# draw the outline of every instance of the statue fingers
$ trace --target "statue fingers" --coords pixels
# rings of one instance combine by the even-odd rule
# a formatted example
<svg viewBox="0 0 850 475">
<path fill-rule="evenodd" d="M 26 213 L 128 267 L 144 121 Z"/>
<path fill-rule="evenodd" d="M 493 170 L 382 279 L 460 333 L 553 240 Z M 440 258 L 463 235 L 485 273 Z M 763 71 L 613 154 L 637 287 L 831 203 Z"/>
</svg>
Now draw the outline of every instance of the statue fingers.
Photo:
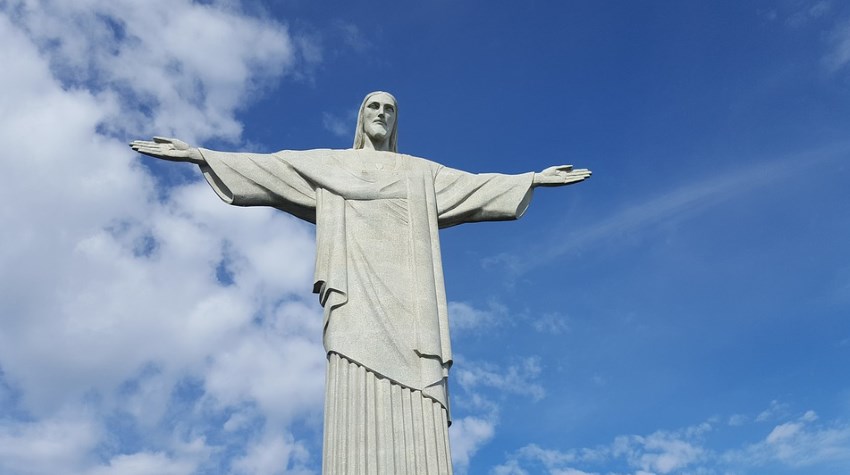
<svg viewBox="0 0 850 475">
<path fill-rule="evenodd" d="M 148 141 L 139 140 L 135 140 L 131 142 L 130 142 L 129 146 L 134 149 L 139 147 L 150 146 L 156 146 L 156 143 Z"/>
<path fill-rule="evenodd" d="M 166 153 L 177 149 L 171 142 L 156 142 L 137 140 L 130 143 L 130 147 L 134 150 L 147 153 Z"/>
<path fill-rule="evenodd" d="M 168 137 L 158 136 L 153 137 L 154 142 L 161 144 L 165 144 L 170 145 L 175 149 L 180 150 L 186 150 L 190 148 L 188 144 L 180 139 Z"/>
<path fill-rule="evenodd" d="M 151 145 L 144 145 L 144 144 L 131 147 L 136 151 L 143 154 L 159 158 L 172 159 L 181 159 L 188 156 L 187 152 L 182 150 L 178 150 L 166 145 L 157 144 Z"/>
<path fill-rule="evenodd" d="M 135 149 L 133 150 L 141 154 L 157 158 L 161 158 L 166 156 L 165 155 L 159 152 L 146 148 L 138 148 L 140 149 Z"/>
<path fill-rule="evenodd" d="M 135 150 L 142 151 L 142 150 L 146 151 L 157 152 L 164 152 L 169 150 L 169 148 L 158 144 L 142 143 L 134 143 L 136 144 L 131 144 L 131 148 Z"/>
<path fill-rule="evenodd" d="M 142 145 L 136 145 L 138 144 L 134 145 L 131 145 L 132 150 L 142 153 L 157 153 L 157 151 L 161 151 L 161 149 L 159 148 Z"/>
</svg>

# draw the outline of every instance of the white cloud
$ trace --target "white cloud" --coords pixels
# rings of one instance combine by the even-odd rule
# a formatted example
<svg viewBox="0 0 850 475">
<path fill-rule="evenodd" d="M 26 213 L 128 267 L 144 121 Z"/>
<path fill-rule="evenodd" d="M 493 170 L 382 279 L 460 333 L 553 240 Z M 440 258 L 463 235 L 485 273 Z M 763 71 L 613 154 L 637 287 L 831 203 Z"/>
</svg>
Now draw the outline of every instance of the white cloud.
<svg viewBox="0 0 850 475">
<path fill-rule="evenodd" d="M 251 444 L 245 455 L 235 460 L 232 465 L 232 473 L 236 475 L 276 475 L 280 474 L 297 475 L 306 475 L 315 473 L 305 467 L 305 463 L 309 461 L 309 454 L 303 445 L 297 442 L 291 437 L 285 437 L 281 435 L 276 435 L 263 438 Z"/>
<path fill-rule="evenodd" d="M 817 414 L 813 411 L 811 410 L 807 410 L 800 419 L 805 422 L 813 422 L 817 420 L 818 418 Z"/>
<path fill-rule="evenodd" d="M 657 431 L 647 436 L 634 435 L 617 437 L 609 449 L 611 457 L 624 457 L 630 466 L 645 471 L 662 474 L 673 473 L 692 466 L 706 458 L 708 454 L 707 450 L 702 446 L 703 440 L 703 435 L 712 430 L 711 424 L 703 423 L 698 425 L 675 431 Z"/>
<path fill-rule="evenodd" d="M 546 473 L 550 475 L 591 475 L 597 473 L 583 471 L 573 467 L 577 464 L 581 464 L 583 460 L 596 457 L 596 453 L 592 451 L 561 451 L 543 448 L 535 444 L 530 444 L 519 449 L 509 456 L 505 463 L 495 466 L 490 471 L 491 475 L 525 475 L 529 473 Z M 539 470 L 531 471 L 525 470 L 530 466 Z M 545 472 L 538 471 L 543 469 Z"/>
<path fill-rule="evenodd" d="M 241 132 L 241 126 L 233 114 L 263 86 L 292 68 L 296 51 L 285 25 L 239 13 L 236 2 L 220 2 L 204 5 L 185 0 L 156 0 L 145 2 L 98 0 L 39 0 L 10 2 L 8 9 L 14 19 L 49 56 L 53 68 L 64 80 L 76 86 L 101 90 L 108 96 L 132 97 L 134 101 L 118 100 L 120 114 L 111 113 L 107 127 L 115 130 L 167 134 L 179 131 L 184 138 L 194 141 L 216 136 L 237 140 Z"/>
<path fill-rule="evenodd" d="M 206 374 L 206 388 L 216 402 L 225 406 L 238 406 L 249 401 L 257 404 L 265 416 L 274 420 L 286 422 L 308 410 L 316 413 L 322 408 L 324 381 L 324 354 L 316 340 L 303 337 L 285 337 L 267 328 L 247 329 L 247 334 L 211 357 L 212 363 Z M 310 313 L 301 318 L 310 318 Z"/>
<path fill-rule="evenodd" d="M 106 466 L 101 466 L 89 471 L 87 475 L 147 475 L 151 474 L 166 475 L 188 475 L 194 472 L 198 464 L 197 461 L 174 459 L 166 454 L 160 452 L 156 453 L 142 452 L 128 455 L 119 455 L 111 459 Z"/>
<path fill-rule="evenodd" d="M 775 427 L 767 437 L 766 442 L 773 444 L 789 438 L 798 432 L 804 426 L 800 423 L 786 423 Z"/>
<path fill-rule="evenodd" d="M 456 381 L 469 392 L 482 388 L 496 389 L 503 393 L 529 396 L 536 402 L 546 396 L 543 387 L 535 381 L 541 372 L 539 358 L 529 357 L 521 360 L 517 363 L 505 366 L 488 363 L 476 363 L 464 362 L 463 366 L 455 370 Z"/>
<path fill-rule="evenodd" d="M 203 182 L 162 191 L 118 135 L 176 132 L 191 142 L 214 137 L 238 141 L 242 127 L 234 114 L 265 86 L 292 72 L 295 42 L 284 25 L 241 13 L 238 2 L 218 1 L 202 4 L 186 0 L 141 2 L 105 0 L 35 1 L 0 3 L 0 87 L 15 94 L 0 94 L 0 140 L 8 145 L 0 155 L 5 177 L 0 212 L 5 228 L 0 249 L 0 335 L 0 473 L 193 474 L 211 458 L 228 467 L 230 456 L 243 473 L 273 473 L 263 454 L 281 448 L 285 469 L 298 470 L 311 455 L 304 441 L 255 434 L 267 423 L 282 431 L 297 417 L 316 426 L 324 375 L 320 309 L 310 291 L 314 239 L 310 226 L 268 209 L 240 209 L 222 204 Z"/>
<path fill-rule="evenodd" d="M 623 435 L 615 437 L 611 443 L 588 448 L 548 449 L 532 443 L 510 453 L 503 463 L 494 467 L 490 473 L 507 475 L 533 473 L 561 474 L 566 473 L 610 473 L 612 467 L 624 467 L 635 474 L 691 473 L 696 474 L 763 473 L 767 467 L 795 470 L 827 468 L 832 473 L 843 473 L 850 468 L 850 424 L 837 420 L 827 423 L 818 423 L 820 417 L 810 409 L 798 417 L 775 425 L 763 439 L 753 443 L 746 442 L 734 447 L 723 446 L 722 440 L 745 440 L 758 423 L 745 425 L 752 417 L 742 416 L 741 424 L 715 426 L 714 420 L 672 431 L 660 430 L 647 435 Z M 772 406 L 786 409 L 787 405 L 774 401 Z"/>
<path fill-rule="evenodd" d="M 451 328 L 460 330 L 471 329 L 490 324 L 495 319 L 492 313 L 485 310 L 478 309 L 464 302 L 449 302 L 448 307 L 450 318 L 450 322 Z"/>
<path fill-rule="evenodd" d="M 517 460 L 509 460 L 503 464 L 498 465 L 494 467 L 490 472 L 491 475 L 528 475 L 529 472 L 522 468 Z"/>
<path fill-rule="evenodd" d="M 783 417 L 788 413 L 789 408 L 788 404 L 776 400 L 772 400 L 770 403 L 768 408 L 758 414 L 755 419 L 756 422 L 763 422 Z"/>
<path fill-rule="evenodd" d="M 470 460 L 474 454 L 494 436 L 496 424 L 492 417 L 482 418 L 472 416 L 468 416 L 454 421 L 450 429 L 450 436 L 452 455 L 454 470 L 460 474 L 466 473 Z"/>
<path fill-rule="evenodd" d="M 491 363 L 480 363 L 467 361 L 460 358 L 460 363 L 456 365 L 453 373 L 454 379 L 458 384 L 460 391 L 452 393 L 453 413 L 464 412 L 469 415 L 455 419 L 450 429 L 453 459 L 455 471 L 461 475 L 467 472 L 472 458 L 478 450 L 494 438 L 499 419 L 500 409 L 506 397 L 510 395 L 526 396 L 535 401 L 542 399 L 545 395 L 545 389 L 536 381 L 541 372 L 538 358 L 531 357 L 518 360 L 512 364 L 503 365 Z M 500 396 L 495 398 L 493 389 Z"/>
<path fill-rule="evenodd" d="M 479 330 L 489 327 L 497 326 L 506 322 L 509 313 L 507 307 L 494 301 L 489 301 L 486 308 L 476 307 L 468 303 L 452 301 L 448 303 L 449 321 L 451 329 L 454 334 L 471 330 Z"/>
<path fill-rule="evenodd" d="M 578 457 L 573 453 L 563 453 L 556 450 L 544 449 L 535 444 L 531 444 L 520 449 L 519 448 L 518 454 L 523 458 L 539 460 L 547 467 L 572 463 L 575 462 Z"/>
<path fill-rule="evenodd" d="M 87 462 L 87 453 L 96 446 L 101 437 L 100 430 L 84 415 L 60 414 L 55 417 L 47 418 L 38 421 L 14 423 L 4 422 L 0 425 L 0 473 L 12 473 L 21 475 L 78 472 Z"/>
<path fill-rule="evenodd" d="M 664 474 L 673 472 L 688 466 L 700 460 L 704 455 L 705 449 L 688 442 L 666 434 L 654 434 L 648 438 L 642 441 L 645 452 L 640 456 L 639 461 L 641 468 L 658 472 Z"/>
<path fill-rule="evenodd" d="M 762 441 L 749 445 L 742 449 L 730 451 L 723 456 L 731 462 L 744 465 L 761 466 L 773 463 L 779 463 L 794 468 L 811 467 L 826 464 L 850 470 L 850 424 L 835 422 L 824 425 L 815 425 L 818 416 L 812 411 L 808 411 L 795 420 L 776 425 Z"/>
<path fill-rule="evenodd" d="M 610 445 L 587 448 L 563 450 L 545 449 L 535 444 L 531 444 L 519 449 L 509 456 L 505 463 L 494 468 L 493 474 L 502 474 L 524 473 L 526 467 L 540 466 L 550 475 L 570 474 L 575 475 L 595 473 L 599 472 L 585 470 L 593 466 L 611 464 L 621 460 L 636 473 L 647 473 L 662 474 L 687 472 L 699 468 L 698 464 L 709 457 L 710 452 L 702 446 L 702 436 L 713 429 L 710 424 L 704 423 L 677 431 L 658 431 L 646 436 L 631 435 L 617 437 Z"/>
</svg>

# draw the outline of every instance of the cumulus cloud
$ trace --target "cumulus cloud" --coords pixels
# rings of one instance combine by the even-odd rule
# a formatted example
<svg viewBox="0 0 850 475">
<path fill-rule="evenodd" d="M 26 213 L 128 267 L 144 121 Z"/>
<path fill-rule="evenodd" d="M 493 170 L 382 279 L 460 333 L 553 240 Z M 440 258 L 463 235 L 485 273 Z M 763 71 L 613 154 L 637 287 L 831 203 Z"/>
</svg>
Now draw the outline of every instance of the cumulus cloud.
<svg viewBox="0 0 850 475">
<path fill-rule="evenodd" d="M 163 453 L 140 452 L 128 455 L 119 455 L 111 459 L 107 465 L 98 467 L 88 472 L 89 475 L 145 475 L 154 473 L 164 475 L 188 475 L 194 472 L 198 464 L 196 460 L 175 459 Z"/>
<path fill-rule="evenodd" d="M 472 458 L 476 452 L 494 438 L 499 420 L 500 409 L 506 398 L 510 396 L 528 397 L 535 401 L 542 399 L 545 395 L 545 390 L 538 381 L 541 371 L 539 360 L 534 357 L 528 357 L 506 364 L 483 363 L 463 360 L 455 367 L 453 375 L 459 391 L 454 393 L 452 402 L 455 414 L 459 412 L 466 415 L 454 420 L 450 430 L 454 470 L 461 475 L 467 472 Z M 493 397 L 494 390 L 502 397 Z"/>
<path fill-rule="evenodd" d="M 455 421 L 450 428 L 451 446 L 453 463 L 455 471 L 461 474 L 466 473 L 472 456 L 494 436 L 496 423 L 492 416 L 488 416 L 484 418 L 472 416 L 468 416 Z"/>
<path fill-rule="evenodd" d="M 519 449 L 509 456 L 505 462 L 494 467 L 490 471 L 490 475 L 526 475 L 530 473 L 547 473 L 551 475 L 561 475 L 565 474 L 576 475 L 584 474 L 589 475 L 594 472 L 585 472 L 573 467 L 582 462 L 582 455 L 576 451 L 562 451 L 542 448 L 536 444 L 530 444 Z"/>
<path fill-rule="evenodd" d="M 613 456 L 626 456 L 630 465 L 652 473 L 668 474 L 692 465 L 704 458 L 707 450 L 679 433 L 660 431 L 647 436 L 633 436 L 617 438 L 614 443 Z"/>
<path fill-rule="evenodd" d="M 308 453 L 302 444 L 295 441 L 290 437 L 278 435 L 267 437 L 252 444 L 244 456 L 236 459 L 233 464 L 234 474 L 259 475 L 273 475 L 280 474 L 305 475 L 315 473 L 305 467 L 305 463 L 309 461 Z"/>
<path fill-rule="evenodd" d="M 535 401 L 541 400 L 545 395 L 545 389 L 536 380 L 541 372 L 539 359 L 535 357 L 522 358 L 518 363 L 505 366 L 486 363 L 469 364 L 465 363 L 463 367 L 456 370 L 456 381 L 469 392 L 482 388 L 496 389 L 505 394 L 512 394 L 529 396 Z"/>
<path fill-rule="evenodd" d="M 814 411 L 808 411 L 797 419 L 779 424 L 773 427 L 764 439 L 756 443 L 747 445 L 744 449 L 731 450 L 723 457 L 733 463 L 750 465 L 758 467 L 777 462 L 789 467 L 802 468 L 826 465 L 836 467 L 841 467 L 845 470 L 850 469 L 850 425 L 837 421 L 826 424 L 816 424 L 818 418 Z"/>
<path fill-rule="evenodd" d="M 659 430 L 646 435 L 623 435 L 615 437 L 610 443 L 592 447 L 559 449 L 545 448 L 533 443 L 520 448 L 509 454 L 504 462 L 492 468 L 492 475 L 520 475 L 530 473 L 562 474 L 609 473 L 613 467 L 619 467 L 618 472 L 638 475 L 680 473 L 709 474 L 774 472 L 778 468 L 795 470 L 804 469 L 827 469 L 829 473 L 842 473 L 850 469 L 850 424 L 837 420 L 822 424 L 815 411 L 809 410 L 798 417 L 775 424 L 759 441 L 742 443 L 734 447 L 723 446 L 718 440 L 746 440 L 754 427 L 760 427 L 761 423 L 746 424 L 754 418 L 737 414 L 737 425 L 716 424 L 715 419 L 677 430 Z M 788 407 L 775 400 L 773 406 Z"/>
<path fill-rule="evenodd" d="M 616 437 L 609 445 L 588 448 L 561 450 L 543 448 L 535 444 L 528 445 L 517 450 L 502 464 L 493 468 L 492 474 L 517 474 L 526 473 L 524 469 L 534 467 L 551 475 L 572 474 L 576 475 L 595 473 L 591 468 L 598 465 L 608 466 L 619 461 L 635 473 L 654 474 L 680 473 L 686 469 L 700 468 L 696 465 L 707 458 L 710 453 L 702 444 L 703 435 L 713 429 L 707 422 L 699 425 L 676 431 L 657 431 L 646 436 L 632 435 Z M 536 471 L 527 473 L 540 473 Z"/>
<path fill-rule="evenodd" d="M 83 467 L 86 462 L 86 454 L 96 446 L 101 437 L 100 429 L 86 416 L 65 413 L 33 422 L 5 422 L 0 425 L 0 473 L 33 474 L 61 473 Z"/>
<path fill-rule="evenodd" d="M 184 137 L 193 141 L 213 137 L 239 139 L 242 127 L 233 114 L 261 88 L 267 86 L 286 72 L 292 71 L 296 55 L 293 38 L 284 25 L 241 13 L 234 2 L 215 1 L 205 5 L 185 0 L 172 1 L 160 0 L 145 2 L 94 0 L 75 2 L 66 0 L 8 1 L 7 14 L 47 56 L 54 72 L 68 86 L 88 89 L 113 99 L 115 108 L 103 125 L 115 131 L 172 133 L 178 131 Z"/>
<path fill-rule="evenodd" d="M 509 311 L 507 307 L 495 301 L 490 300 L 485 308 L 478 307 L 466 302 L 461 302 L 453 301 L 448 303 L 450 326 L 454 334 L 468 333 L 473 330 L 482 330 L 489 327 L 494 327 L 507 322 L 509 315 Z"/>
<path fill-rule="evenodd" d="M 271 210 L 227 207 L 201 182 L 161 189 L 124 142 L 127 134 L 175 134 L 194 142 L 215 137 L 238 142 L 242 128 L 234 113 L 268 86 L 298 68 L 298 43 L 283 24 L 245 14 L 236 2 L 56 0 L 0 2 L 0 87 L 16 93 L 0 95 L 0 141 L 9 145 L 0 157 L 5 176 L 0 214 L 5 229 L 0 254 L 0 362 L 0 473 L 193 474 L 212 460 L 216 473 L 274 473 L 267 454 L 276 452 L 274 464 L 297 473 L 314 454 L 307 442 L 278 435 L 296 418 L 318 426 L 324 372 L 320 309 L 309 291 L 314 239 L 310 226 Z"/>
<path fill-rule="evenodd" d="M 454 470 L 460 474 L 467 473 L 474 455 L 494 438 L 498 427 L 501 407 L 507 398 L 514 397 L 530 398 L 534 403 L 545 397 L 545 389 L 539 381 L 542 371 L 538 357 L 513 358 L 505 362 L 491 362 L 469 361 L 458 354 L 452 375 L 453 388 L 452 401 L 455 416 L 463 414 L 455 418 L 450 429 Z M 511 316 L 509 308 L 491 299 L 484 308 L 465 302 L 452 301 L 448 303 L 451 330 L 454 337 L 486 334 L 486 329 L 491 329 L 518 319 L 526 319 L 527 315 Z"/>
</svg>

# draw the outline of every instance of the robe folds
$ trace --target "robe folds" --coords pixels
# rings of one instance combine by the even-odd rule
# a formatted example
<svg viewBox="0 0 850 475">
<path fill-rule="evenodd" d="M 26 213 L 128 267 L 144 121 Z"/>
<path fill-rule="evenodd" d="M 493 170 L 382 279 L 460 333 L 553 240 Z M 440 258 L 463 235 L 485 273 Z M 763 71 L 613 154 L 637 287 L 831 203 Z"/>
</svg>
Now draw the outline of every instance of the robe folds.
<svg viewBox="0 0 850 475">
<path fill-rule="evenodd" d="M 383 378 L 437 400 L 449 412 L 446 380 L 452 361 L 447 308 L 438 234 L 438 229 L 468 222 L 517 219 L 523 214 L 531 199 L 533 175 L 471 174 L 408 155 L 368 150 L 333 150 L 283 151 L 271 154 L 229 153 L 200 149 L 207 164 L 200 166 L 207 181 L 223 201 L 238 206 L 272 206 L 316 225 L 316 259 L 314 288 L 324 309 L 324 345 L 329 355 L 335 353 Z"/>
</svg>

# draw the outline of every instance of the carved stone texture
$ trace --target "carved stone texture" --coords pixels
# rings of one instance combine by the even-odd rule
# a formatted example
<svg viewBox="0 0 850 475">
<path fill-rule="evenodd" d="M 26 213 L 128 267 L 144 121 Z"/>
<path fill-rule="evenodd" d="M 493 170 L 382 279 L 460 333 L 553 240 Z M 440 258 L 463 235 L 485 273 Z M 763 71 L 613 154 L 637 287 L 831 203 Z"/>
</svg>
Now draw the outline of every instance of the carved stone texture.
<svg viewBox="0 0 850 475">
<path fill-rule="evenodd" d="M 566 166 L 551 167 L 541 172 L 516 175 L 464 173 L 421 158 L 397 153 L 397 102 L 389 93 L 377 92 L 367 95 L 360 108 L 353 149 L 335 150 L 282 151 L 270 154 L 232 153 L 193 148 L 176 139 L 161 138 L 131 143 L 132 149 L 161 159 L 197 163 L 208 182 L 222 200 L 236 206 L 271 206 L 317 225 L 317 248 L 314 289 L 324 310 L 324 345 L 328 356 L 323 463 L 323 474 L 446 474 L 452 471 L 447 429 L 451 422 L 446 382 L 452 359 L 438 229 L 469 222 L 518 219 L 526 210 L 535 187 L 565 185 L 587 179 L 591 172 Z"/>
</svg>

